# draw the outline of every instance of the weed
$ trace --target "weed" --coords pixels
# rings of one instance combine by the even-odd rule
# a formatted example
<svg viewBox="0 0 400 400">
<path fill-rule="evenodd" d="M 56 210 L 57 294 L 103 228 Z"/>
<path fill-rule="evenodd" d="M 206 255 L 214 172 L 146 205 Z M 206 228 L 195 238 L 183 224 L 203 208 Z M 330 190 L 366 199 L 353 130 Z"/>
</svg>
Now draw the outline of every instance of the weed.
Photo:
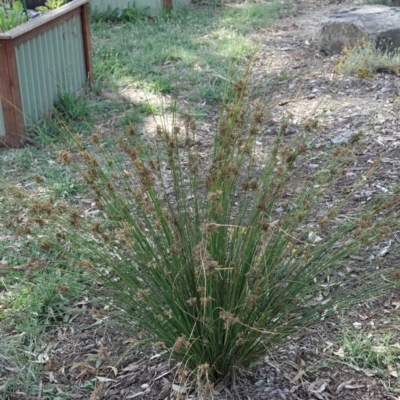
<svg viewBox="0 0 400 400">
<path fill-rule="evenodd" d="M 277 76 L 277 81 L 280 82 L 288 82 L 286 81 L 290 80 L 291 77 L 285 74 L 281 74 Z"/>
<path fill-rule="evenodd" d="M 387 48 L 389 47 L 382 44 L 378 47 L 374 41 L 364 41 L 352 47 L 348 47 L 344 49 L 336 69 L 341 73 L 345 75 L 355 74 L 362 78 L 370 76 L 380 71 L 388 71 L 396 74 L 400 73 L 400 54 L 398 50 L 392 51 Z"/>
<path fill-rule="evenodd" d="M 400 364 L 400 345 L 390 333 L 368 332 L 359 332 L 349 331 L 344 334 L 342 349 L 343 347 L 343 360 L 356 367 L 377 375 L 382 378 L 388 375 L 395 376 L 397 368 Z"/>
<path fill-rule="evenodd" d="M 145 16 L 146 9 L 144 8 L 139 8 L 133 7 L 129 6 L 131 7 L 125 7 L 119 12 L 118 17 L 119 18 L 124 22 L 128 22 L 133 23 L 144 18 Z"/>
<path fill-rule="evenodd" d="M 221 21 L 221 27 L 229 27 L 233 25 L 237 26 L 243 33 L 258 28 L 268 28 L 273 20 L 275 20 L 279 13 L 281 13 L 283 9 L 287 8 L 283 2 L 268 2 L 270 3 L 254 4 L 247 5 L 246 7 L 236 6 L 229 8 L 223 12 L 223 17 Z"/>
<path fill-rule="evenodd" d="M 67 275 L 61 269 L 45 270 L 43 264 L 46 262 L 37 260 L 26 264 L 27 269 L 31 268 L 31 273 L 23 277 L 13 284 L 7 284 L 7 291 L 0 297 L 0 308 L 4 311 L 2 321 L 13 328 L 16 332 L 23 332 L 28 338 L 35 338 L 50 326 L 63 320 L 64 308 L 69 302 L 70 296 L 76 296 L 78 292 L 82 287 L 77 282 L 76 277 Z M 24 280 L 29 277 L 29 284 Z M 34 268 L 40 268 L 35 273 Z M 35 267 L 41 263 L 42 267 Z"/>
<path fill-rule="evenodd" d="M 134 126 L 143 122 L 143 116 L 140 110 L 131 110 L 133 111 L 128 111 L 124 113 L 121 123 L 122 126 L 127 126 L 132 125 Z"/>
<path fill-rule="evenodd" d="M 54 105 L 56 111 L 61 117 L 66 118 L 73 120 L 80 119 L 85 119 L 90 113 L 90 109 L 86 100 L 85 97 L 74 94 L 64 93 Z"/>
<path fill-rule="evenodd" d="M 124 22 L 135 23 L 146 18 L 146 8 L 138 8 L 134 6 L 129 5 L 121 9 L 119 8 L 114 8 L 114 9 L 109 6 L 107 11 L 99 12 L 95 9 L 91 14 L 91 22 L 102 22 L 113 23 Z"/>
<path fill-rule="evenodd" d="M 100 79 L 96 79 L 91 85 L 91 89 L 94 94 L 98 96 L 102 93 L 103 89 L 103 83 Z"/>
<path fill-rule="evenodd" d="M 140 113 L 146 116 L 151 115 L 160 114 L 162 111 L 162 107 L 158 104 L 154 104 L 147 102 L 143 102 L 145 103 L 140 103 L 138 106 L 138 111 L 139 109 Z M 171 105 L 170 110 L 174 110 L 173 105 Z"/>
<path fill-rule="evenodd" d="M 176 85 L 171 78 L 167 77 L 157 77 L 157 78 L 148 84 L 147 87 L 150 91 L 155 91 L 162 94 L 177 94 L 178 89 Z"/>
</svg>

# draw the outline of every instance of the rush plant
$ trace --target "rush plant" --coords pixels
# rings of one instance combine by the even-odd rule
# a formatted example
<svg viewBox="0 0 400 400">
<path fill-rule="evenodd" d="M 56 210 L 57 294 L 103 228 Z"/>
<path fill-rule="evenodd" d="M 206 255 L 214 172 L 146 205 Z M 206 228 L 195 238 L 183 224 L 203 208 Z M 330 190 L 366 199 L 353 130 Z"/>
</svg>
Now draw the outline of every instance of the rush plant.
<svg viewBox="0 0 400 400">
<path fill-rule="evenodd" d="M 333 197 L 346 168 L 354 162 L 356 140 L 327 151 L 318 168 L 312 170 L 306 167 L 313 154 L 310 129 L 290 140 L 285 136 L 287 121 L 283 120 L 275 138 L 264 146 L 259 143 L 260 128 L 271 110 L 259 103 L 248 103 L 246 79 L 236 83 L 234 101 L 223 106 L 211 149 L 207 152 L 201 145 L 195 121 L 189 114 L 157 128 L 153 136 L 139 135 L 131 126 L 113 141 L 97 132 L 86 141 L 76 135 L 70 148 L 58 152 L 58 161 L 76 167 L 92 192 L 99 211 L 89 216 L 78 209 L 69 210 L 50 199 L 34 201 L 30 208 L 30 220 L 49 227 L 55 238 L 48 244 L 73 259 L 77 266 L 87 269 L 107 289 L 106 293 L 125 320 L 147 333 L 156 346 L 170 351 L 172 357 L 182 363 L 177 375 L 180 381 L 196 383 L 201 393 L 212 392 L 214 385 L 222 380 L 231 381 L 286 338 L 304 327 L 346 307 L 397 285 L 396 274 L 382 273 L 366 264 L 364 273 L 355 273 L 349 266 L 349 257 L 366 251 L 372 243 L 385 240 L 399 225 L 400 190 L 394 188 L 364 203 L 350 201 L 379 165 L 378 160 Z"/>
</svg>

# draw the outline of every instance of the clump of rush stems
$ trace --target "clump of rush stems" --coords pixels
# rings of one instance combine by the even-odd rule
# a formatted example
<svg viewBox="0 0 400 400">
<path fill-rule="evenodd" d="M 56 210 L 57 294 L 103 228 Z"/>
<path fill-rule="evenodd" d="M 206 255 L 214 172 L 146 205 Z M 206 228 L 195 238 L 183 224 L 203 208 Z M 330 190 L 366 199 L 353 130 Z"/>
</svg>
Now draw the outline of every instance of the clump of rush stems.
<svg viewBox="0 0 400 400">
<path fill-rule="evenodd" d="M 271 111 L 267 106 L 248 102 L 246 79 L 235 84 L 235 99 L 223 106 L 210 155 L 201 151 L 195 121 L 189 114 L 169 128 L 159 126 L 153 137 L 140 136 L 131 128 L 116 138 L 114 147 L 99 134 L 95 134 L 86 142 L 77 136 L 73 147 L 58 153 L 58 161 L 75 166 L 91 189 L 101 213 L 90 218 L 77 210 L 61 209 L 50 201 L 31 205 L 31 215 L 57 232 L 53 245 L 99 279 L 126 320 L 146 331 L 158 346 L 169 350 L 173 358 L 181 362 L 179 377 L 192 382 L 205 393 L 211 393 L 214 385 L 223 380 L 230 382 L 288 336 L 338 310 L 399 285 L 395 274 L 377 274 L 376 268 L 366 268 L 365 273 L 355 278 L 348 266 L 348 257 L 364 251 L 371 243 L 382 241 L 399 227 L 400 191 L 397 187 L 364 203 L 353 203 L 351 213 L 345 210 L 352 197 L 379 165 L 379 160 L 330 201 L 335 185 L 354 161 L 355 141 L 335 147 L 326 157 L 326 162 L 312 172 L 305 167 L 312 156 L 310 132 L 305 131 L 289 141 L 285 135 L 285 120 L 273 142 L 261 149 L 257 142 L 264 119 Z"/>
</svg>

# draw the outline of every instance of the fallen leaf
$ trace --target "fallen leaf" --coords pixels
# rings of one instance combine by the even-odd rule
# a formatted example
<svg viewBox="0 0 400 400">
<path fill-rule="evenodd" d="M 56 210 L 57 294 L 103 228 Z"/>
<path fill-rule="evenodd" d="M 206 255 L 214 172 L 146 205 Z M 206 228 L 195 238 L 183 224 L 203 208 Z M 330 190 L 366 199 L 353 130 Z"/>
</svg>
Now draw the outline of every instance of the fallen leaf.
<svg viewBox="0 0 400 400">
<path fill-rule="evenodd" d="M 102 369 L 106 369 L 108 368 L 112 370 L 114 374 L 114 376 L 117 376 L 118 374 L 118 369 L 116 367 L 112 366 L 105 366 L 103 367 L 102 368 Z"/>
<path fill-rule="evenodd" d="M 394 306 L 395 306 L 395 310 L 399 309 L 400 307 L 400 301 L 396 301 L 398 302 L 394 302 L 390 303 Z"/>
<path fill-rule="evenodd" d="M 343 347 L 340 347 L 337 352 L 333 352 L 333 354 L 338 356 L 339 357 L 343 358 L 345 355 Z"/>
<path fill-rule="evenodd" d="M 353 325 L 356 329 L 361 329 L 362 325 L 362 323 L 360 322 L 354 322 Z"/>
<path fill-rule="evenodd" d="M 81 362 L 79 362 L 75 364 L 74 364 L 70 367 L 69 371 L 72 371 L 77 368 L 82 367 L 91 367 L 89 363 L 85 361 Z"/>
<path fill-rule="evenodd" d="M 104 377 L 99 376 L 95 377 L 101 382 L 117 382 L 116 380 Z"/>
<path fill-rule="evenodd" d="M 180 394 L 185 394 L 186 392 L 186 388 L 180 386 L 175 384 L 172 384 L 172 390 Z"/>
<path fill-rule="evenodd" d="M 347 385 L 352 383 L 353 382 L 353 378 L 351 378 L 351 379 L 342 383 L 337 387 L 336 392 L 338 393 Z"/>
<path fill-rule="evenodd" d="M 300 369 L 296 375 L 290 380 L 290 383 L 293 384 L 297 382 L 298 380 L 302 378 L 302 377 L 306 372 L 305 370 L 301 369 Z"/>
<path fill-rule="evenodd" d="M 145 392 L 138 392 L 136 393 L 135 393 L 126 397 L 126 399 L 133 399 L 137 397 L 141 396 L 145 394 Z"/>
<path fill-rule="evenodd" d="M 345 385 L 345 388 L 348 389 L 352 390 L 359 389 L 364 387 L 364 385 Z"/>
<path fill-rule="evenodd" d="M 290 380 L 290 383 L 294 383 L 298 381 L 306 372 L 306 362 L 302 359 L 300 357 L 300 362 L 299 369 L 298 373 Z"/>
<path fill-rule="evenodd" d="M 134 363 L 132 363 L 130 364 L 124 368 L 123 367 L 122 371 L 129 372 L 134 371 L 140 368 L 138 364 Z"/>
<path fill-rule="evenodd" d="M 319 394 L 323 392 L 326 388 L 328 384 L 329 380 L 321 379 L 317 379 L 317 380 L 310 384 L 309 388 L 308 389 L 311 393 L 315 394 Z M 314 389 L 314 387 L 320 386 L 318 385 L 322 385 L 317 389 Z"/>
</svg>

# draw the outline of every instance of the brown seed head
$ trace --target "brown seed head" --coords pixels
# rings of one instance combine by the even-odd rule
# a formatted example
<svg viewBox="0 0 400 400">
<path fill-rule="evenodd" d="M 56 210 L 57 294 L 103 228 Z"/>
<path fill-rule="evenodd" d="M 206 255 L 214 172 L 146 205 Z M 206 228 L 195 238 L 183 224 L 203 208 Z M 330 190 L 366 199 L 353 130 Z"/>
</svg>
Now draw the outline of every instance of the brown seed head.
<svg viewBox="0 0 400 400">
<path fill-rule="evenodd" d="M 79 211 L 77 210 L 72 210 L 70 213 L 69 217 L 69 221 L 71 225 L 76 227 L 80 225 L 82 221 L 82 219 Z"/>
<path fill-rule="evenodd" d="M 39 247 L 43 250 L 47 251 L 51 249 L 50 248 L 54 245 L 53 244 L 50 239 L 46 239 L 42 241 L 39 245 Z"/>
<path fill-rule="evenodd" d="M 224 325 L 224 329 L 229 329 L 229 327 L 238 322 L 238 319 L 232 313 L 224 311 L 220 311 L 219 316 L 225 323 Z"/>
<path fill-rule="evenodd" d="M 70 164 L 72 158 L 70 153 L 64 150 L 63 151 L 59 151 L 57 154 L 57 161 L 60 163 L 66 164 Z"/>
<path fill-rule="evenodd" d="M 94 134 L 89 137 L 89 142 L 92 144 L 99 144 L 100 140 L 100 134 L 99 132 L 95 132 Z"/>
<path fill-rule="evenodd" d="M 189 346 L 189 342 L 186 337 L 185 335 L 178 337 L 174 345 L 172 350 L 175 352 L 180 352 L 183 350 L 187 349 Z"/>
<path fill-rule="evenodd" d="M 209 296 L 205 297 L 201 297 L 200 299 L 200 303 L 203 307 L 207 306 L 207 304 L 213 299 Z"/>
<path fill-rule="evenodd" d="M 137 291 L 137 296 L 136 296 L 138 301 L 145 301 L 150 294 L 150 290 L 148 289 L 141 289 Z"/>
<path fill-rule="evenodd" d="M 33 176 L 33 178 L 36 183 L 40 183 L 44 181 L 44 178 L 36 174 Z"/>
<path fill-rule="evenodd" d="M 66 293 L 70 291 L 70 287 L 65 285 L 60 284 L 59 283 L 56 287 L 55 291 L 61 294 Z"/>
<path fill-rule="evenodd" d="M 190 306 L 194 305 L 197 301 L 198 300 L 194 297 L 186 301 L 186 303 Z"/>
<path fill-rule="evenodd" d="M 162 137 L 164 132 L 162 127 L 159 124 L 158 126 L 157 124 L 156 131 L 157 136 Z"/>
<path fill-rule="evenodd" d="M 200 230 L 205 233 L 209 234 L 214 232 L 218 230 L 219 225 L 215 223 L 203 223 L 205 224 L 201 225 Z"/>
<path fill-rule="evenodd" d="M 80 266 L 87 270 L 92 271 L 96 268 L 95 267 L 91 262 L 87 260 L 84 260 L 80 262 Z"/>
<path fill-rule="evenodd" d="M 216 202 L 220 200 L 222 195 L 222 190 L 216 190 L 218 191 L 208 193 L 207 198 L 207 199 L 211 201 Z"/>
<path fill-rule="evenodd" d="M 240 80 L 236 82 L 234 86 L 234 90 L 237 96 L 242 96 L 244 93 L 247 87 L 247 84 L 245 80 L 241 79 Z"/>
</svg>

